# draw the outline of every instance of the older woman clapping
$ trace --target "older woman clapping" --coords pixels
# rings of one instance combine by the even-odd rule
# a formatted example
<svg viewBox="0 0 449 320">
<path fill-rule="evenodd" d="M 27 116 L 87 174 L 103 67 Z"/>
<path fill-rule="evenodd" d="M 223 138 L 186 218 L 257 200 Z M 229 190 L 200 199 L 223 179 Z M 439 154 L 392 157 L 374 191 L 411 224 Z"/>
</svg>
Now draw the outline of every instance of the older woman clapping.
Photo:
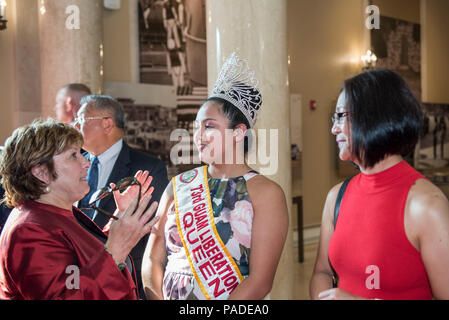
<svg viewBox="0 0 449 320">
<path fill-rule="evenodd" d="M 130 187 L 123 194 L 115 191 L 116 202 L 120 204 L 115 215 L 117 219 L 111 224 L 108 237 L 86 216 L 72 205 L 90 191 L 86 177 L 90 163 L 79 153 L 83 142 L 82 136 L 76 129 L 50 119 L 45 121 L 39 120 L 16 130 L 8 140 L 1 155 L 0 172 L 6 193 L 3 202 L 15 208 L 8 219 L 0 238 L 0 298 L 5 299 L 136 299 L 136 293 L 133 278 L 134 271 L 128 257 L 129 252 L 144 235 L 148 233 L 157 219 L 150 220 L 157 207 L 156 203 L 146 209 L 152 190 L 148 189 L 151 179 L 148 174 L 139 172 L 135 177 L 143 186 L 143 198 L 138 206 L 136 186 Z"/>
</svg>

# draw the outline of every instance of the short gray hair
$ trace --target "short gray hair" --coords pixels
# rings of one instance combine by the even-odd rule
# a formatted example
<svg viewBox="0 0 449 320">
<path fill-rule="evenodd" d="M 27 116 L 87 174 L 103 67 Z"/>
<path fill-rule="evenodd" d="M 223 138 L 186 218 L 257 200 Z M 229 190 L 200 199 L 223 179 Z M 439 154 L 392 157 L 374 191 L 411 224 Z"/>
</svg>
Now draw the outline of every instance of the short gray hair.
<svg viewBox="0 0 449 320">
<path fill-rule="evenodd" d="M 102 95 L 87 95 L 89 96 L 84 96 L 81 100 L 80 104 L 82 105 L 87 104 L 88 107 L 96 110 L 108 112 L 112 117 L 117 128 L 124 130 L 125 126 L 126 119 L 123 105 L 119 101 L 115 99 L 110 96 Z"/>
</svg>

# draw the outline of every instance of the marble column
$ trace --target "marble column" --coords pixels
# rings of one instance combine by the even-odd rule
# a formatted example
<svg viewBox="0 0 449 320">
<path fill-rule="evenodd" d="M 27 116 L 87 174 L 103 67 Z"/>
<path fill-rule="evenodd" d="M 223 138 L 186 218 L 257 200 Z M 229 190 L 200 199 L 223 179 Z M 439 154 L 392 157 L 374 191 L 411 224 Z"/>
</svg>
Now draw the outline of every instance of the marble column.
<svg viewBox="0 0 449 320">
<path fill-rule="evenodd" d="M 242 58 L 246 59 L 260 81 L 260 87 L 263 98 L 263 104 L 256 127 L 256 129 L 277 130 L 278 135 L 275 144 L 277 144 L 277 154 L 274 160 L 277 161 L 277 169 L 274 173 L 267 176 L 279 184 L 285 193 L 291 218 L 291 153 L 289 126 L 290 121 L 288 71 L 287 36 L 287 0 L 208 0 L 206 14 L 208 58 L 208 80 L 209 92 L 213 87 L 218 73 L 225 59 L 234 51 Z M 293 256 L 292 225 L 290 221 L 288 236 L 283 254 L 280 261 L 271 295 L 271 299 L 291 299 L 293 294 Z M 264 167 L 259 158 L 257 163 L 254 167 L 261 171 Z M 269 154 L 271 146 L 267 148 Z"/>
<path fill-rule="evenodd" d="M 103 89 L 102 51 L 103 23 L 102 15 L 103 9 L 101 0 L 36 0 L 40 9 L 42 5 L 46 8 L 44 14 L 39 13 L 39 31 L 40 37 L 41 73 L 42 117 L 54 116 L 53 108 L 58 90 L 66 84 L 74 82 L 84 83 L 90 87 L 93 93 L 101 93 Z"/>
<path fill-rule="evenodd" d="M 15 69 L 16 101 L 14 128 L 15 127 L 30 123 L 34 119 L 41 115 L 41 97 L 40 68 L 40 49 L 38 23 L 38 8 L 36 0 L 25 0 L 21 1 L 15 1 L 16 11 L 15 21 L 16 25 L 15 36 L 15 60 L 16 58 Z"/>
</svg>

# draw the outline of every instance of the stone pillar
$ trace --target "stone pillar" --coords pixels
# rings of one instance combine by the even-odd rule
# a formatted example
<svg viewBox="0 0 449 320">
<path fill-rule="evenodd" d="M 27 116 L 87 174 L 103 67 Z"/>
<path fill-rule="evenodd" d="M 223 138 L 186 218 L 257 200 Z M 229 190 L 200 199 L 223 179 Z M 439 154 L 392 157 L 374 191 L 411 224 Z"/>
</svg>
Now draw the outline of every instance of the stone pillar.
<svg viewBox="0 0 449 320">
<path fill-rule="evenodd" d="M 277 158 L 278 164 L 276 172 L 268 177 L 278 183 L 284 189 L 291 218 L 291 152 L 289 128 L 290 119 L 288 73 L 287 34 L 287 0 L 208 0 L 206 14 L 208 58 L 208 80 L 209 92 L 211 91 L 224 60 L 235 50 L 241 58 L 247 60 L 260 82 L 259 86 L 263 97 L 263 105 L 257 122 L 256 129 L 278 129 L 278 154 Z M 277 272 L 273 289 L 271 295 L 271 299 L 291 299 L 293 295 L 293 255 L 292 226 L 290 221 L 289 232 L 284 250 Z M 260 164 L 253 167 L 264 168 Z M 267 146 L 267 153 L 271 150 Z"/>
<path fill-rule="evenodd" d="M 24 0 L 22 1 L 15 1 L 16 11 L 15 24 L 16 22 L 15 43 L 15 73 L 16 97 L 15 118 L 14 127 L 21 126 L 30 123 L 36 118 L 41 117 L 41 87 L 40 78 L 41 72 L 40 67 L 40 53 L 38 6 L 37 0 Z"/>
<path fill-rule="evenodd" d="M 42 2 L 45 7 L 45 14 L 39 14 L 39 20 L 41 64 L 42 117 L 55 116 L 53 109 L 56 95 L 59 89 L 66 84 L 74 82 L 84 83 L 90 87 L 93 93 L 101 93 L 103 89 L 102 51 L 103 24 L 102 14 L 103 9 L 101 0 L 46 0 Z M 41 0 L 37 0 L 39 9 L 42 4 Z"/>
</svg>

